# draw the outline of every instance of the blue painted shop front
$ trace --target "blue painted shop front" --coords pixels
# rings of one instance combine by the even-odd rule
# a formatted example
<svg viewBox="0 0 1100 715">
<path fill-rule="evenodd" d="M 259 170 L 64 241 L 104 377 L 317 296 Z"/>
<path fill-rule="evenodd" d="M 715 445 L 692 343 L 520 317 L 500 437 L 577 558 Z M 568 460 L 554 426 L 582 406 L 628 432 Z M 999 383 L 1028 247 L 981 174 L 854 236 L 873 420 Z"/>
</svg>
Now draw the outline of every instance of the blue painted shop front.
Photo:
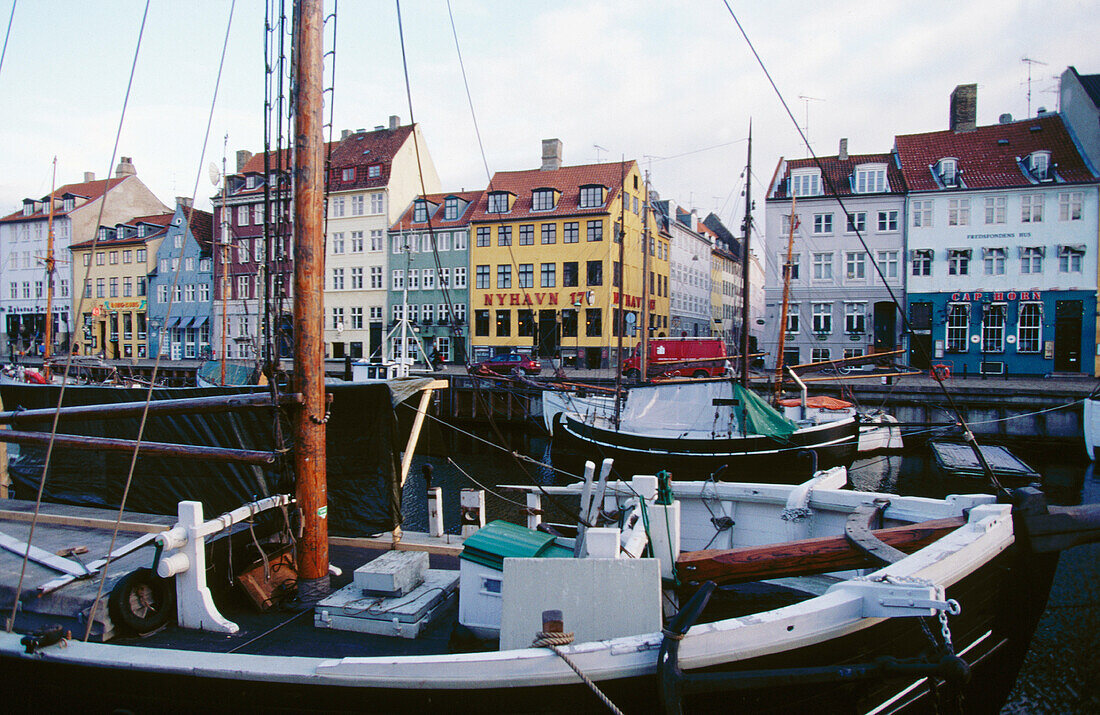
<svg viewBox="0 0 1100 715">
<path fill-rule="evenodd" d="M 908 294 L 908 313 L 912 329 L 909 342 L 910 362 L 913 366 L 926 369 L 933 365 L 944 365 L 952 375 L 1044 375 L 1054 373 L 1091 373 L 1096 345 L 1096 291 L 1012 291 L 941 292 Z"/>
</svg>

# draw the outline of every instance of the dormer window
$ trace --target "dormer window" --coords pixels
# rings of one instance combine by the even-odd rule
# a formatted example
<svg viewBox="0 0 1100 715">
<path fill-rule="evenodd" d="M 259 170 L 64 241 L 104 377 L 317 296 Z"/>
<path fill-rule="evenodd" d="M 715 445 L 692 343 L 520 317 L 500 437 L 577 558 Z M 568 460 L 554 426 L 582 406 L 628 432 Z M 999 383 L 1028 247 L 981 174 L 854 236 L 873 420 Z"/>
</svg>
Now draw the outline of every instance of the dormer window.
<svg viewBox="0 0 1100 715">
<path fill-rule="evenodd" d="M 368 178 L 379 178 L 381 175 L 381 164 L 373 164 L 368 167 Z"/>
<path fill-rule="evenodd" d="M 246 178 L 246 189 L 253 189 L 257 187 L 259 183 L 259 177 L 252 175 L 248 175 Z"/>
<path fill-rule="evenodd" d="M 144 237 L 146 232 L 146 226 L 144 225 L 139 225 L 137 228 L 137 236 L 140 237 Z"/>
<path fill-rule="evenodd" d="M 1027 166 L 1033 178 L 1039 181 L 1046 181 L 1050 179 L 1050 152 L 1046 151 L 1035 151 L 1028 157 Z"/>
<path fill-rule="evenodd" d="M 504 213 L 508 212 L 509 208 L 508 192 L 498 191 L 488 193 L 488 213 Z"/>
<path fill-rule="evenodd" d="M 552 189 L 547 189 L 537 189 L 532 192 L 532 210 L 541 211 L 552 210 L 554 207 L 555 191 Z"/>
<path fill-rule="evenodd" d="M 33 200 L 24 201 L 23 212 L 23 216 L 29 216 L 33 214 L 35 209 L 35 204 Z"/>
<path fill-rule="evenodd" d="M 888 190 L 886 179 L 886 167 L 883 165 L 869 165 L 856 168 L 854 180 L 854 189 L 855 193 L 881 193 Z"/>
<path fill-rule="evenodd" d="M 935 171 L 941 183 L 946 187 L 953 187 L 958 186 L 958 174 L 957 159 L 953 158 L 943 158 L 937 163 Z"/>
<path fill-rule="evenodd" d="M 580 190 L 580 208 L 595 208 L 600 206 L 604 203 L 606 187 L 596 185 L 589 185 L 587 186 L 582 186 Z"/>
<path fill-rule="evenodd" d="M 427 202 L 419 199 L 415 204 L 414 209 L 414 215 L 413 220 L 418 223 L 422 223 L 426 222 L 428 217 Z"/>
<path fill-rule="evenodd" d="M 104 227 L 99 228 L 99 237 L 98 235 L 99 240 L 106 240 L 108 235 L 107 229 Z"/>
<path fill-rule="evenodd" d="M 355 168 L 346 168 L 342 170 L 341 178 L 343 182 L 348 182 L 353 181 L 355 177 Z"/>
<path fill-rule="evenodd" d="M 74 198 L 70 197 L 64 197 L 62 203 L 62 211 L 67 212 L 74 210 Z"/>
<path fill-rule="evenodd" d="M 807 171 L 792 173 L 791 178 L 791 192 L 793 196 L 817 196 L 822 194 L 821 189 L 820 172 L 816 170 Z"/>
<path fill-rule="evenodd" d="M 268 181 L 269 185 L 273 187 L 277 186 L 277 172 L 271 172 L 268 176 Z"/>
<path fill-rule="evenodd" d="M 455 197 L 449 197 L 445 199 L 444 210 L 444 219 L 449 221 L 457 219 L 458 215 L 458 199 Z"/>
</svg>

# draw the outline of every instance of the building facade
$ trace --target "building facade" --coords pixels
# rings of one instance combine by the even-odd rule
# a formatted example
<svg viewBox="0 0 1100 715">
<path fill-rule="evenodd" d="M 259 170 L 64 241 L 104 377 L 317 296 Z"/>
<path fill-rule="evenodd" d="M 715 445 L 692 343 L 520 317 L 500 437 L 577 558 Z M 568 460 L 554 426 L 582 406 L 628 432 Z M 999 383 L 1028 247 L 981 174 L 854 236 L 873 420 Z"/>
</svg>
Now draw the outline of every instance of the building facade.
<svg viewBox="0 0 1100 715">
<path fill-rule="evenodd" d="M 648 297 L 650 335 L 668 336 L 669 238 L 659 235 L 652 208 L 647 223 L 648 259 L 643 252 L 643 217 L 646 212 L 646 187 L 635 161 L 565 167 L 561 165 L 561 141 L 544 140 L 542 167 L 536 170 L 497 172 L 479 201 L 472 219 L 470 257 L 473 284 L 470 290 L 471 347 L 474 360 L 517 349 L 570 366 L 598 368 L 617 363 L 619 299 L 622 292 L 623 347 L 637 342 L 644 324 L 645 301 Z"/>
<path fill-rule="evenodd" d="M 212 213 L 191 209 L 190 200 L 177 199 L 176 210 L 155 254 L 149 278 L 147 311 L 149 331 L 149 354 L 174 360 L 189 359 L 208 359 L 221 353 L 220 349 L 215 352 L 211 345 L 212 324 L 219 317 L 212 314 L 214 274 L 213 270 Z"/>
<path fill-rule="evenodd" d="M 75 354 L 100 356 L 106 359 L 145 358 L 150 356 L 148 345 L 148 277 L 155 267 L 153 258 L 175 214 L 171 212 L 138 217 L 110 226 L 101 226 L 95 239 L 70 245 L 74 277 L 86 277 L 76 293 L 76 315 L 82 328 L 74 335 L 73 350 Z"/>
<path fill-rule="evenodd" d="M 847 140 L 841 140 L 839 154 L 819 159 L 780 160 L 766 199 L 765 226 L 765 325 L 763 349 L 769 351 L 768 364 L 776 363 L 780 326 L 785 330 L 783 365 L 794 365 L 832 360 L 894 350 L 900 345 L 902 321 L 885 285 L 900 299 L 903 293 L 905 183 L 893 154 L 848 155 Z M 788 246 L 790 242 L 789 297 L 785 320 L 782 315 Z"/>
<path fill-rule="evenodd" d="M 1092 373 L 1096 332 L 1098 192 L 1096 176 L 1082 158 L 1058 115 L 1053 114 L 981 127 L 976 126 L 976 85 L 963 85 L 952 96 L 951 127 L 946 131 L 896 137 L 897 151 L 910 193 L 906 208 L 908 231 L 908 309 L 913 332 L 910 342 L 910 363 L 919 367 L 942 363 L 954 373 L 1019 374 Z"/>
<path fill-rule="evenodd" d="M 72 316 L 80 314 L 74 307 L 74 281 L 83 281 L 83 272 L 70 265 L 70 245 L 93 239 L 101 210 L 105 226 L 139 215 L 153 214 L 167 209 L 138 178 L 131 159 L 123 156 L 112 179 L 96 180 L 93 172 L 86 172 L 82 182 L 63 185 L 40 199 L 24 199 L 22 210 L 0 219 L 0 314 L 3 318 L 3 330 L 0 334 L 0 354 L 12 357 L 20 353 L 39 354 L 43 348 L 48 293 L 46 261 L 52 207 L 54 272 L 52 291 L 52 353 L 69 349 L 75 326 Z"/>
<path fill-rule="evenodd" d="M 469 300 L 469 251 L 470 219 L 482 195 L 481 191 L 434 194 L 413 200 L 391 228 L 388 237 L 390 249 L 390 275 L 384 277 L 390 288 L 387 315 L 390 357 L 419 359 L 421 348 L 424 355 L 437 354 L 442 362 L 461 364 L 467 363 L 469 330 L 467 323 Z M 406 334 L 420 343 L 420 348 L 401 344 L 399 320 L 406 317 L 410 326 Z"/>
<path fill-rule="evenodd" d="M 710 283 L 710 265 L 711 250 L 714 244 L 712 236 L 700 223 L 694 212 L 686 211 L 670 200 L 655 200 L 654 204 L 660 224 L 669 237 L 670 247 L 669 274 L 669 334 L 674 337 L 710 337 L 712 330 Z"/>
</svg>

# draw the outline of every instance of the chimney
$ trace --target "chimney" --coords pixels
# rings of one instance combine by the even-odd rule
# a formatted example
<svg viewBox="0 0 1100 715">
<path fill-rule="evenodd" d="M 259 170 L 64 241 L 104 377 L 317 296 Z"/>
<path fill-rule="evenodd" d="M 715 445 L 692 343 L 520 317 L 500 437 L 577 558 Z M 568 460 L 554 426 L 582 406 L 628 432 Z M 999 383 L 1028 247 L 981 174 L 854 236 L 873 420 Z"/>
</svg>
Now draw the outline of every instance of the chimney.
<svg viewBox="0 0 1100 715">
<path fill-rule="evenodd" d="M 86 171 L 84 174 L 84 182 L 90 182 L 95 181 L 95 172 Z"/>
<path fill-rule="evenodd" d="M 245 150 L 238 150 L 236 153 L 236 173 L 242 173 L 246 164 L 250 161 L 253 156 L 252 152 Z"/>
<path fill-rule="evenodd" d="M 136 171 L 132 163 L 131 157 L 124 157 L 126 156 L 120 158 L 120 162 L 116 168 L 115 173 L 116 178 L 120 178 L 125 176 L 136 175 Z"/>
<path fill-rule="evenodd" d="M 977 84 L 969 84 L 957 86 L 951 94 L 951 98 L 949 122 L 949 129 L 956 133 L 976 131 L 976 114 Z"/>
<path fill-rule="evenodd" d="M 542 160 L 541 171 L 552 171 L 560 168 L 562 159 L 562 141 L 556 139 L 547 139 L 542 141 Z"/>
<path fill-rule="evenodd" d="M 191 209 L 193 201 L 191 197 L 177 196 L 175 198 L 176 204 L 184 209 Z"/>
<path fill-rule="evenodd" d="M 841 138 L 839 141 L 838 160 L 842 161 L 846 161 L 849 159 L 848 148 L 848 138 Z"/>
<path fill-rule="evenodd" d="M 343 140 L 347 139 L 352 133 L 351 130 L 347 129 L 343 129 L 342 131 L 341 129 L 340 139 Z"/>
<path fill-rule="evenodd" d="M 389 127 L 390 131 L 398 129 L 400 125 L 400 117 L 396 115 L 390 115 L 389 120 Z"/>
</svg>

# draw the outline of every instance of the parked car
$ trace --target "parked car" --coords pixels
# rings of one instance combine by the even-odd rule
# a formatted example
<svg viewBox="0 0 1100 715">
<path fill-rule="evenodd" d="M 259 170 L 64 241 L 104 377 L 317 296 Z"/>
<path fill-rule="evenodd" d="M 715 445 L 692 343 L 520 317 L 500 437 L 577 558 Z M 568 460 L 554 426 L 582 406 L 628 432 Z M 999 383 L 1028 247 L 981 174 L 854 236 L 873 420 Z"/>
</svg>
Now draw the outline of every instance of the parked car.
<svg viewBox="0 0 1100 715">
<path fill-rule="evenodd" d="M 495 355 L 487 360 L 475 364 L 472 369 L 475 374 L 487 374 L 510 375 L 517 369 L 529 375 L 538 375 L 541 371 L 541 364 L 527 355 L 516 353 Z"/>
</svg>

